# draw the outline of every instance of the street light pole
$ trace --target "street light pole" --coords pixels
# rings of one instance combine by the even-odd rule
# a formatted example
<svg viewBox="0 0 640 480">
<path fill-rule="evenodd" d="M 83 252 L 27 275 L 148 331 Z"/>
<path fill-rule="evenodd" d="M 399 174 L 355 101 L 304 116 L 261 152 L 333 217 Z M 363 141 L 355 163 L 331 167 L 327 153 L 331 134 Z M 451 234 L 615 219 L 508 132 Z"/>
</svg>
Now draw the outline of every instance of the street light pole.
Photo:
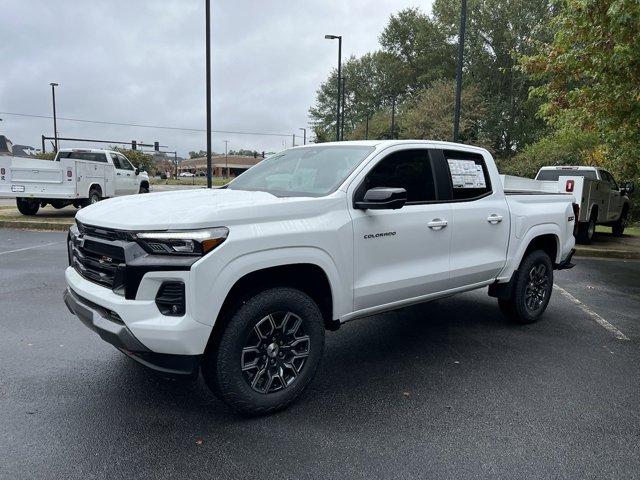
<svg viewBox="0 0 640 480">
<path fill-rule="evenodd" d="M 338 55 L 337 88 L 337 96 L 336 100 L 337 104 L 336 113 L 336 141 L 340 141 L 341 123 L 340 119 L 341 115 L 341 82 L 342 84 L 341 75 L 341 58 L 342 40 L 342 36 L 334 35 L 325 35 L 325 39 L 338 39 Z"/>
<path fill-rule="evenodd" d="M 341 141 L 344 141 L 344 129 L 345 115 L 346 99 L 345 101 L 346 95 L 345 97 L 346 89 L 346 77 L 342 77 L 342 107 L 341 128 L 341 132 L 340 137 Z"/>
<path fill-rule="evenodd" d="M 50 84 L 52 91 L 53 116 L 54 128 L 55 150 L 56 153 L 58 150 L 58 142 L 57 119 L 56 110 L 55 91 L 55 87 L 59 85 L 58 83 L 52 82 Z"/>
<path fill-rule="evenodd" d="M 299 130 L 303 131 L 303 145 L 306 145 L 306 128 L 299 128 Z"/>
<path fill-rule="evenodd" d="M 455 103 L 454 110 L 453 141 L 458 142 L 461 102 L 461 94 L 462 74 L 463 62 L 464 46 L 466 25 L 467 7 L 467 0 L 461 0 L 461 9 L 459 35 L 458 48 L 458 58 L 456 76 Z"/>
<path fill-rule="evenodd" d="M 207 154 L 207 188 L 212 188 L 212 153 L 211 138 L 212 134 L 211 129 L 211 63 L 210 40 L 210 0 L 205 0 L 206 20 L 206 104 Z"/>
<path fill-rule="evenodd" d="M 229 141 L 227 140 L 225 140 L 225 162 L 226 176 L 227 180 L 230 176 L 230 174 L 228 164 L 228 145 Z"/>
</svg>

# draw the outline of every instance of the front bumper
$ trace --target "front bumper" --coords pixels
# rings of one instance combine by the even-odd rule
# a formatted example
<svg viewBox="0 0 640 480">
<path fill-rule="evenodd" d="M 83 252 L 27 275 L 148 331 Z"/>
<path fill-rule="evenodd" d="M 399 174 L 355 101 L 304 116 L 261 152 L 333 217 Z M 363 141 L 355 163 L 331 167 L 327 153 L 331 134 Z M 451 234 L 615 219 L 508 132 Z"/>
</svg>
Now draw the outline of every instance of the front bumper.
<svg viewBox="0 0 640 480">
<path fill-rule="evenodd" d="M 83 324 L 98 334 L 102 339 L 111 344 L 131 358 L 150 368 L 164 373 L 190 375 L 197 373 L 202 355 L 178 355 L 153 352 L 139 341 L 116 313 L 100 306 L 78 295 L 68 287 L 63 294 L 64 301 L 71 313 L 77 316 Z"/>
<path fill-rule="evenodd" d="M 64 295 L 67 306 L 83 323 L 96 332 L 105 340 L 128 354 L 138 354 L 136 360 L 152 364 L 155 357 L 162 355 L 198 357 L 204 353 L 212 328 L 194 319 L 192 315 L 193 296 L 189 293 L 190 271 L 170 271 L 148 272 L 141 280 L 135 300 L 129 300 L 107 288 L 85 279 L 73 267 L 68 267 L 65 272 L 66 283 L 68 288 Z M 181 316 L 168 316 L 161 314 L 155 302 L 155 297 L 160 286 L 165 280 L 182 281 L 187 287 L 187 304 L 186 313 Z M 161 366 L 158 370 L 168 371 L 172 369 Z M 185 359 L 177 359 L 179 364 Z"/>
</svg>

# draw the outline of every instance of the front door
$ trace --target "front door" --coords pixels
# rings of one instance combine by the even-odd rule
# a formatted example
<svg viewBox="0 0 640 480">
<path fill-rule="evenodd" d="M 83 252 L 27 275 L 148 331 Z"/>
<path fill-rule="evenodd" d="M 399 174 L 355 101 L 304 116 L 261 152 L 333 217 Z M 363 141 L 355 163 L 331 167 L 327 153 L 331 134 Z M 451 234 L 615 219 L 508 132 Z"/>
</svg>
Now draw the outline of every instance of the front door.
<svg viewBox="0 0 640 480">
<path fill-rule="evenodd" d="M 132 175 L 135 173 L 132 166 L 125 157 L 119 154 L 110 153 L 115 167 L 115 195 L 117 196 L 126 195 L 134 193 L 132 183 Z"/>
<path fill-rule="evenodd" d="M 353 220 L 354 242 L 354 310 L 360 310 L 413 298 L 447 289 L 449 280 L 449 250 L 451 238 L 451 206 L 446 203 L 438 203 L 437 193 L 429 150 L 422 148 L 407 150 L 406 147 L 389 149 L 382 158 L 373 161 L 373 165 L 355 180 L 353 189 L 349 189 L 353 195 L 350 199 L 350 211 Z M 408 201 L 403 208 L 395 210 L 354 210 L 352 199 L 375 187 L 398 187 L 406 189 Z"/>
</svg>

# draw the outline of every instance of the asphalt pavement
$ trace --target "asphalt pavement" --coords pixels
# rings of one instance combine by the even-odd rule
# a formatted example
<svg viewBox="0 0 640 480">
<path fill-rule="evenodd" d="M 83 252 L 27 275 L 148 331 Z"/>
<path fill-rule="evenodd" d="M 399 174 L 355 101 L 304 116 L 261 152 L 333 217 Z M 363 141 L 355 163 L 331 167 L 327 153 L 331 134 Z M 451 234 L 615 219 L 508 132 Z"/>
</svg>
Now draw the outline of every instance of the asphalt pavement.
<svg viewBox="0 0 640 480">
<path fill-rule="evenodd" d="M 530 326 L 515 326 L 504 321 L 494 301 L 483 290 L 345 324 L 338 332 L 328 332 L 324 361 L 307 394 L 289 410 L 261 419 L 240 418 L 210 394 L 202 382 L 168 377 L 145 370 L 105 343 L 68 312 L 61 299 L 66 261 L 64 233 L 0 230 L 0 479 L 265 478 L 438 478 L 640 478 L 640 261 L 577 259 L 575 269 L 556 273 L 557 288 L 543 320 Z"/>
</svg>

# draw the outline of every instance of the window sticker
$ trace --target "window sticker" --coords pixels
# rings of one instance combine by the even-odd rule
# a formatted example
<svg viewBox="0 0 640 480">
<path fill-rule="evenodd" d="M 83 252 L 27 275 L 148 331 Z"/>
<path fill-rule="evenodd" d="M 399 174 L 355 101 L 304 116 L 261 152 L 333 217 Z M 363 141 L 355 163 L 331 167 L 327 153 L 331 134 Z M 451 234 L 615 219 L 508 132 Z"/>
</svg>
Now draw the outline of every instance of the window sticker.
<svg viewBox="0 0 640 480">
<path fill-rule="evenodd" d="M 452 178 L 453 188 L 486 188 L 485 176 L 481 165 L 477 165 L 473 160 L 469 160 L 449 159 L 448 162 Z"/>
</svg>

